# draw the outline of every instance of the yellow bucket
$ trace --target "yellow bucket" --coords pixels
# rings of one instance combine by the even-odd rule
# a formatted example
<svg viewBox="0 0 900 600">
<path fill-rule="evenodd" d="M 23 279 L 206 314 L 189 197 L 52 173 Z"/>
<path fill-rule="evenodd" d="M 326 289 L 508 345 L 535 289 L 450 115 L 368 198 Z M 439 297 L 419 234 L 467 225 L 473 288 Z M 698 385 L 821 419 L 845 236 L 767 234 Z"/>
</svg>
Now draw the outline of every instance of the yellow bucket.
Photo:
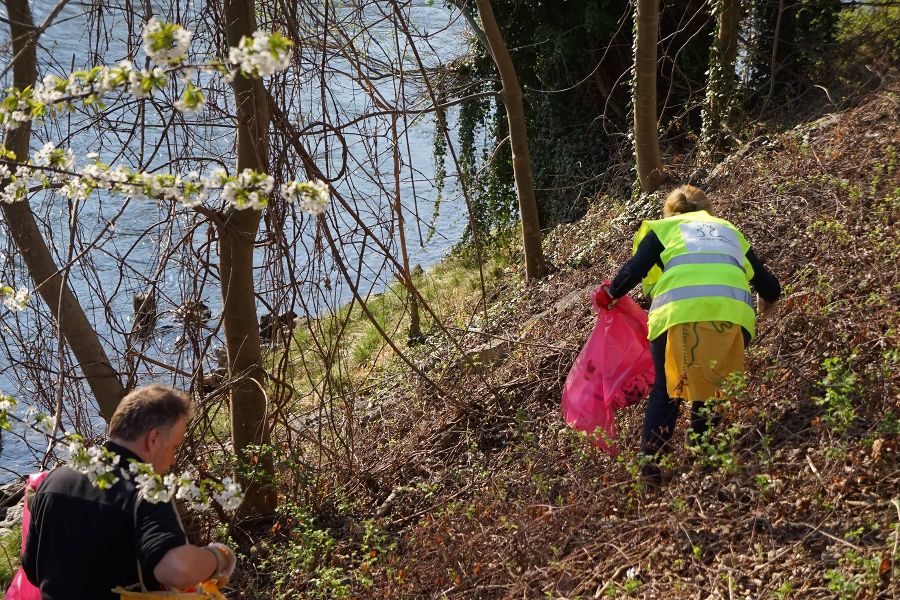
<svg viewBox="0 0 900 600">
<path fill-rule="evenodd" d="M 203 592 L 150 592 L 134 591 L 119 587 L 113 589 L 112 591 L 119 594 L 120 600 L 227 600 L 217 587 L 214 582 L 204 582 L 201 586 Z"/>
</svg>

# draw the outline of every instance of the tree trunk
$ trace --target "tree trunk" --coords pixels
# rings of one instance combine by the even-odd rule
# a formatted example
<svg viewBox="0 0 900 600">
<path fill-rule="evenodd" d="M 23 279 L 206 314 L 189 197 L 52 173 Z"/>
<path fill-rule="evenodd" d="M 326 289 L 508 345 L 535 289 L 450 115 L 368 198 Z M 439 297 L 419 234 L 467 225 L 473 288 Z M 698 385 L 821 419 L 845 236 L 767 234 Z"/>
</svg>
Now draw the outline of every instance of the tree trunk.
<svg viewBox="0 0 900 600">
<path fill-rule="evenodd" d="M 491 54 L 498 69 L 502 84 L 500 96 L 506 108 L 511 143 L 513 171 L 519 205 L 526 265 L 526 280 L 536 280 L 547 274 L 547 265 L 542 251 L 540 226 L 528 150 L 528 137 L 522 100 L 522 93 L 514 66 L 496 21 L 490 0 L 476 0 L 478 9 Z"/>
<path fill-rule="evenodd" d="M 229 370 L 233 383 L 231 390 L 231 433 L 236 454 L 242 461 L 250 461 L 265 480 L 242 478 L 246 496 L 242 508 L 243 513 L 265 514 L 273 512 L 276 505 L 275 487 L 270 483 L 274 475 L 273 459 L 270 452 L 255 453 L 251 447 L 270 444 L 270 435 L 266 421 L 267 411 L 266 396 L 264 392 L 265 376 L 261 361 L 262 354 L 254 291 L 253 268 L 253 250 L 261 213 L 252 209 L 230 209 L 223 217 L 218 233 L 223 304 L 223 319 Z M 248 79 L 238 73 L 233 82 L 237 115 L 237 172 L 249 168 L 265 173 L 268 166 L 268 135 L 269 113 L 262 79 Z M 242 36 L 250 36 L 256 29 L 254 0 L 224 0 L 227 41 L 230 47 L 237 46 Z"/>
<path fill-rule="evenodd" d="M 718 20 L 717 48 L 721 58 L 721 62 L 725 68 L 726 81 L 733 86 L 734 76 L 734 68 L 738 47 L 739 35 L 739 27 L 741 16 L 741 0 L 721 0 L 721 7 Z"/>
<path fill-rule="evenodd" d="M 407 290 L 407 299 L 410 311 L 410 320 L 408 334 L 408 345 L 414 345 L 421 342 L 423 338 L 421 331 L 419 310 L 410 268 L 405 235 L 405 224 L 401 199 L 400 181 L 401 177 L 401 166 L 399 140 L 397 129 L 397 116 L 395 112 L 392 116 L 392 129 L 395 193 L 394 205 L 403 267 L 403 282 Z"/>
<path fill-rule="evenodd" d="M 98 404 L 101 416 L 109 421 L 124 394 L 124 390 L 118 374 L 111 364 L 95 331 L 56 264 L 36 223 L 27 200 L 10 204 L 2 203 L 2 211 L 10 233 L 35 284 L 36 291 L 50 308 L 54 318 L 73 353 Z M 6 0 L 15 60 L 13 67 L 13 85 L 21 90 L 34 84 L 36 77 L 36 45 L 34 24 L 27 0 Z M 8 132 L 4 141 L 5 147 L 14 152 L 19 161 L 28 161 L 30 146 L 31 123 L 27 122 Z"/>
<path fill-rule="evenodd" d="M 638 176 L 642 192 L 649 193 L 655 191 L 664 179 L 660 154 L 657 127 L 657 52 L 659 19 L 658 0 L 637 0 L 635 11 L 635 26 L 634 123 L 635 151 Z"/>
<path fill-rule="evenodd" d="M 717 23 L 717 35 L 711 51 L 709 77 L 707 84 L 707 100 L 703 120 L 703 145 L 707 151 L 713 152 L 721 145 L 723 124 L 728 124 L 729 114 L 734 89 L 735 69 L 741 8 L 740 0 L 718 0 L 713 4 Z"/>
<path fill-rule="evenodd" d="M 777 87 L 788 85 L 792 78 L 797 76 L 794 71 L 797 59 L 795 49 L 796 25 L 796 15 L 799 3 L 792 0 L 779 0 L 775 19 L 770 64 L 769 92 L 764 104 L 764 108 L 774 99 Z"/>
</svg>

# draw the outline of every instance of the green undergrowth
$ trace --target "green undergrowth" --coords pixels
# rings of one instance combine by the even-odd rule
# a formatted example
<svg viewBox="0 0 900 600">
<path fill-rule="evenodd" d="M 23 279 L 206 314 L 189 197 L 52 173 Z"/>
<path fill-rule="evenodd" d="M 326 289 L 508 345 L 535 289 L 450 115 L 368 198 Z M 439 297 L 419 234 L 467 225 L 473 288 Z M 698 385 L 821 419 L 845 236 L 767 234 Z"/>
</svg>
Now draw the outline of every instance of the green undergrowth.
<svg viewBox="0 0 900 600">
<path fill-rule="evenodd" d="M 595 322 L 588 293 L 630 256 L 632 235 L 641 219 L 658 217 L 658 200 L 611 195 L 595 199 L 584 218 L 546 233 L 544 250 L 556 269 L 543 280 L 524 286 L 516 240 L 485 253 L 486 308 L 473 260 L 457 253 L 418 280 L 421 291 L 467 351 L 494 337 L 513 341 L 507 355 L 484 369 L 465 364 L 440 328 L 424 316 L 425 344 L 406 348 L 403 291 L 395 287 L 368 303 L 400 348 L 439 388 L 429 387 L 374 336 L 372 324 L 353 306 L 322 322 L 328 344 L 339 344 L 340 397 L 348 406 L 318 430 L 328 453 L 302 442 L 288 448 L 305 469 L 287 468 L 279 480 L 285 508 L 252 557 L 256 574 L 235 582 L 247 597 L 306 598 L 746 598 L 893 597 L 898 593 L 900 522 L 897 461 L 900 433 L 900 276 L 897 259 L 900 127 L 893 118 L 900 100 L 888 92 L 829 121 L 776 134 L 704 186 L 714 197 L 718 213 L 738 225 L 783 285 L 783 299 L 758 322 L 758 337 L 747 350 L 745 375 L 733 378 L 707 410 L 711 426 L 703 436 L 687 436 L 688 410 L 683 406 L 670 453 L 663 462 L 664 488 L 648 489 L 639 479 L 643 403 L 618 412 L 618 458 L 599 451 L 563 423 L 558 406 L 566 375 Z M 298 338 L 297 362 L 316 337 Z"/>
<path fill-rule="evenodd" d="M 6 589 L 18 569 L 21 547 L 21 532 L 18 527 L 12 530 L 4 531 L 0 536 L 0 589 Z"/>
<path fill-rule="evenodd" d="M 402 352 L 415 359 L 423 353 L 415 347 L 423 340 L 443 337 L 445 330 L 466 330 L 479 320 L 478 309 L 483 298 L 482 290 L 489 297 L 496 293 L 497 289 L 521 278 L 516 267 L 519 251 L 514 231 L 494 237 L 490 245 L 482 249 L 482 269 L 478 268 L 477 254 L 472 248 L 457 249 L 428 271 L 415 273 L 412 280 L 423 302 L 418 302 L 422 339 L 409 340 L 410 304 L 406 287 L 399 280 L 365 299 L 365 309 L 356 298 L 333 312 L 319 318 L 302 321 L 296 328 L 288 359 L 291 385 L 301 397 L 311 398 L 327 378 L 338 391 L 358 387 L 402 363 L 385 339 L 385 333 Z M 270 356 L 269 369 L 280 369 L 278 354 Z"/>
</svg>

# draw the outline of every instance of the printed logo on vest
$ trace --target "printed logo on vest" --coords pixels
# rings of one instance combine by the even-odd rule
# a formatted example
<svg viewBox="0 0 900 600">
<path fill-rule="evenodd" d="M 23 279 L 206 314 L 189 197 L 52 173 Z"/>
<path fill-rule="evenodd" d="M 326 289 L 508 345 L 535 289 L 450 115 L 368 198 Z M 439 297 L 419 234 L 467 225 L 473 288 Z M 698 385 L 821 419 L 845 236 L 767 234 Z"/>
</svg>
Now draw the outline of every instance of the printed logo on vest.
<svg viewBox="0 0 900 600">
<path fill-rule="evenodd" d="M 727 254 L 733 257 L 743 264 L 744 254 L 742 250 L 735 231 L 728 227 L 717 223 L 703 222 L 680 223 L 680 228 L 684 239 L 687 252 L 711 252 Z"/>
</svg>

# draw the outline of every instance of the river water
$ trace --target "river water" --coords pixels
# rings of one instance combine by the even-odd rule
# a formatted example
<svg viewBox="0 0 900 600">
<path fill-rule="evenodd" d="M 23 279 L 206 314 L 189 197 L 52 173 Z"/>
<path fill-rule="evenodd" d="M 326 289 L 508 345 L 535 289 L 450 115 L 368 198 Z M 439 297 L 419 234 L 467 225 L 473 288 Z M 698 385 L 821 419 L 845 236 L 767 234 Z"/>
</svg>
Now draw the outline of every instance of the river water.
<svg viewBox="0 0 900 600">
<path fill-rule="evenodd" d="M 150 362 L 135 361 L 125 355 L 126 347 L 163 364 L 182 366 L 197 358 L 184 348 L 185 330 L 172 315 L 180 303 L 200 299 L 211 309 L 213 325 L 221 311 L 221 295 L 216 283 L 216 248 L 190 211 L 150 202 L 130 201 L 98 193 L 74 208 L 52 191 L 32 193 L 31 203 L 51 242 L 59 265 L 70 264 L 68 279 L 118 369 L 133 375 L 137 382 L 160 381 L 178 385 L 185 381 Z M 225 114 L 229 101 L 210 95 L 210 106 L 202 121 L 184 128 L 184 136 L 164 137 L 156 133 L 168 119 L 167 113 L 144 109 L 142 131 L 130 131 L 115 120 L 118 113 L 123 123 L 136 114 L 133 106 L 111 114 L 111 120 L 100 124 L 81 114 L 46 121 L 33 135 L 32 149 L 39 149 L 47 139 L 62 140 L 81 158 L 94 151 L 106 162 L 145 163 L 151 168 L 170 170 L 182 154 L 170 147 L 172 140 L 192 146 L 194 156 L 208 156 L 233 170 L 233 125 Z M 276 268 L 259 268 L 259 313 L 292 309 L 299 314 L 320 314 L 344 304 L 352 295 L 322 244 L 314 219 L 290 215 L 282 225 L 286 237 L 276 250 L 266 243 L 265 228 L 260 233 L 256 265 L 277 264 Z M 411 264 L 431 267 L 460 239 L 465 225 L 465 210 L 449 164 L 446 190 L 437 212 L 433 154 L 434 120 L 428 114 L 398 122 L 405 135 L 400 146 L 402 165 L 400 188 Z M 102 428 L 85 397 L 86 389 L 67 357 L 62 364 L 62 376 L 34 365 L 57 366 L 59 353 L 52 323 L 36 309 L 13 315 L 0 308 L 6 352 L 0 354 L 0 389 L 27 403 L 48 406 L 62 381 L 65 421 L 83 430 L 102 434 Z M 397 257 L 396 236 L 392 226 L 393 156 L 387 137 L 389 120 L 370 119 L 344 132 L 348 149 L 346 174 L 333 184 Z M 40 39 L 39 79 L 48 73 L 60 74 L 101 62 L 111 65 L 128 56 L 128 23 L 122 19 L 124 0 L 118 1 L 87 17 L 83 3 L 68 4 Z M 374 108 L 364 83 L 348 72 L 348 62 L 332 58 L 327 74 L 296 90 L 302 110 L 290 109 L 290 117 L 299 127 L 327 119 L 345 123 Z M 334 204 L 327 217 L 362 295 L 377 293 L 395 281 L 393 269 L 366 238 L 348 212 Z M 414 0 L 408 14 L 412 26 L 428 38 L 419 49 L 426 64 L 446 63 L 466 53 L 464 23 L 438 1 Z M 398 60 L 393 32 L 377 3 L 344 2 L 337 17 L 373 25 L 363 49 L 374 62 Z M 0 481 L 35 469 L 47 444 L 40 436 L 9 431 L 0 436 Z M 132 297 L 150 287 L 156 289 L 161 317 L 152 336 L 137 343 L 129 334 L 133 325 Z M 4 282 L 33 288 L 4 229 L 0 229 L 0 273 Z M 319 167 L 334 173 L 341 155 L 334 136 L 323 135 L 313 149 Z M 187 23 L 199 19 L 204 3 L 182 2 L 167 20 Z M 396 81 L 371 73 L 372 84 L 389 99 L 396 93 Z M 41 23 L 56 1 L 33 2 L 36 23 Z M 99 37 L 87 33 L 102 20 L 106 33 Z M 400 47 L 405 67 L 412 68 L 410 51 Z M 446 117 L 451 131 L 455 127 L 456 114 L 451 109 Z M 201 268 L 202 259 L 208 259 L 214 268 Z M 159 18 L 166 18 L 168 12 L 157 6 Z"/>
</svg>

